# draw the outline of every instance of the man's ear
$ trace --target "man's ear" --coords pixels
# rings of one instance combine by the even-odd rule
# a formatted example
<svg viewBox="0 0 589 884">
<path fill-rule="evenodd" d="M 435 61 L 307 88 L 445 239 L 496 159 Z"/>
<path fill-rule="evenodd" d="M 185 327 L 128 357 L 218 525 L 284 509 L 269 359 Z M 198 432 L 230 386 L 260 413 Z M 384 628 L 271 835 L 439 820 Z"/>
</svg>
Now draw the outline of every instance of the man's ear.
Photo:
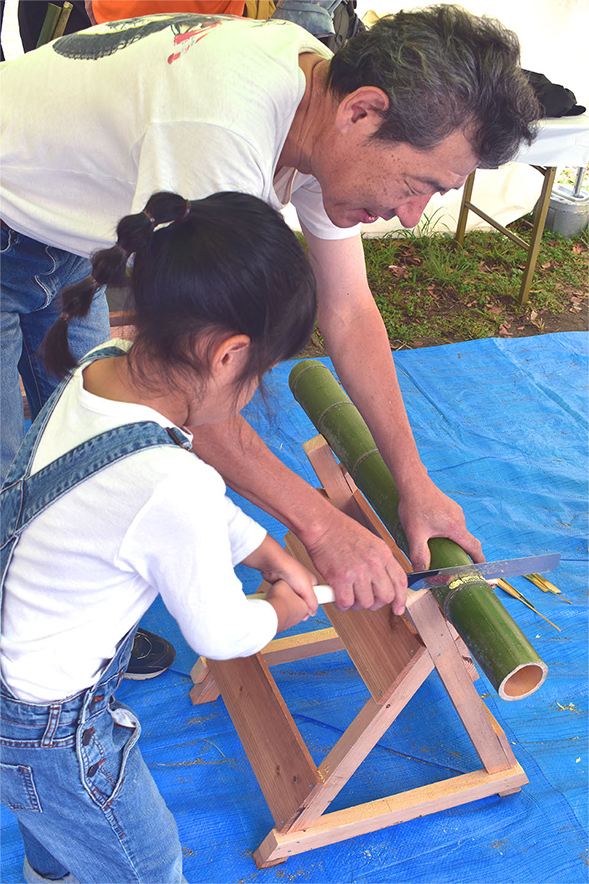
<svg viewBox="0 0 589 884">
<path fill-rule="evenodd" d="M 337 108 L 335 123 L 336 127 L 343 135 L 351 131 L 353 127 L 360 126 L 367 131 L 364 133 L 367 137 L 379 128 L 382 122 L 381 114 L 389 108 L 389 99 L 385 92 L 378 87 L 364 86 L 345 96 L 340 102 Z"/>
</svg>

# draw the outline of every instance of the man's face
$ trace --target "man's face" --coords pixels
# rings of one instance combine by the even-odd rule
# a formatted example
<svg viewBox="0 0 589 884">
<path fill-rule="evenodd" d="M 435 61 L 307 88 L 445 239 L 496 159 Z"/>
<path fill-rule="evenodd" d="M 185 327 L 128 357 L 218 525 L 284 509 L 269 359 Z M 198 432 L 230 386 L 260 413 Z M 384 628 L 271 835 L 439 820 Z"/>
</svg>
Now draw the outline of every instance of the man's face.
<svg viewBox="0 0 589 884">
<path fill-rule="evenodd" d="M 389 220 L 396 216 L 404 227 L 411 228 L 417 224 L 430 198 L 436 193 L 460 188 L 468 176 L 477 166 L 477 160 L 466 137 L 461 132 L 455 132 L 429 151 L 419 151 L 404 143 L 392 145 L 372 139 L 358 138 L 352 144 L 348 138 L 341 143 L 342 151 L 328 154 L 329 159 L 318 170 L 318 178 L 322 188 L 324 207 L 331 221 L 339 227 L 350 227 L 360 222 L 371 223 L 380 218 Z"/>
</svg>

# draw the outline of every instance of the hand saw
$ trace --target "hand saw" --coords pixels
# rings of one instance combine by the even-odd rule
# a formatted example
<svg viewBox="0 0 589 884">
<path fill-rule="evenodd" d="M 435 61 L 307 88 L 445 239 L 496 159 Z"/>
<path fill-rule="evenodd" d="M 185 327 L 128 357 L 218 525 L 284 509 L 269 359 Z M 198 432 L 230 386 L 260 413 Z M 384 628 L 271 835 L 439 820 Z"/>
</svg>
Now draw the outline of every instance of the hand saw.
<svg viewBox="0 0 589 884">
<path fill-rule="evenodd" d="M 474 564 L 462 565 L 416 572 L 407 574 L 408 586 L 414 591 L 437 586 L 448 585 L 451 589 L 454 581 L 467 582 L 482 579 L 486 581 L 549 571 L 557 568 L 560 560 L 560 553 L 549 554 Z M 323 584 L 313 587 L 319 604 L 325 604 L 335 601 L 335 594 L 333 588 L 328 585 Z"/>
</svg>

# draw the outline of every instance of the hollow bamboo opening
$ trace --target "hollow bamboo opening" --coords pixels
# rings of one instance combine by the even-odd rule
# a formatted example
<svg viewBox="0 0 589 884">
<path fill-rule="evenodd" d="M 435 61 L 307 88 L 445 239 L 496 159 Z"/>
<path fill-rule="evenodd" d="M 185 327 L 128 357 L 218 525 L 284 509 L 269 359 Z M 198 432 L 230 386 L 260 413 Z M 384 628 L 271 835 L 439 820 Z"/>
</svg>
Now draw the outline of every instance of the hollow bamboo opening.
<svg viewBox="0 0 589 884">
<path fill-rule="evenodd" d="M 545 663 L 541 662 L 526 663 L 518 667 L 503 680 L 499 687 L 499 694 L 502 699 L 507 700 L 516 700 L 524 698 L 535 692 L 543 683 L 546 677 L 548 669 Z"/>
</svg>

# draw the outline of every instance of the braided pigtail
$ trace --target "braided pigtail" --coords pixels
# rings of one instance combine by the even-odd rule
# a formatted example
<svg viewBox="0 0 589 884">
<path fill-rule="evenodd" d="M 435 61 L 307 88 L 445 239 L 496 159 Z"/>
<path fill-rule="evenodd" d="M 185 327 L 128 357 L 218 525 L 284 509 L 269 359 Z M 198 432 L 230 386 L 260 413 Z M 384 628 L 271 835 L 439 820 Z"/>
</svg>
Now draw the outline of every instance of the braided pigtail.
<svg viewBox="0 0 589 884">
<path fill-rule="evenodd" d="M 92 256 L 92 276 L 62 293 L 63 312 L 46 337 L 46 363 L 53 374 L 62 375 L 76 363 L 68 345 L 68 324 L 86 315 L 99 286 L 113 284 L 130 288 L 134 311 L 134 334 L 126 365 L 136 385 L 168 390 L 175 383 L 198 394 L 199 384 L 208 378 L 217 341 L 236 335 L 248 337 L 247 359 L 234 383 L 236 408 L 240 391 L 250 390 L 274 364 L 299 352 L 313 330 L 316 312 L 315 280 L 309 263 L 295 235 L 280 216 L 261 200 L 247 194 L 223 192 L 190 202 L 176 193 L 154 193 L 142 211 L 122 218 L 117 227 L 117 244 Z M 132 267 L 127 277 L 129 258 L 133 256 Z"/>
<path fill-rule="evenodd" d="M 123 281 L 129 254 L 118 244 L 112 248 L 97 252 L 92 261 L 92 274 L 78 283 L 61 290 L 60 297 L 62 310 L 58 319 L 48 331 L 42 343 L 43 356 L 47 370 L 56 377 L 61 378 L 76 366 L 78 360 L 71 352 L 68 339 L 68 329 L 71 321 L 82 319 L 88 314 L 97 291 L 104 285 Z"/>
<path fill-rule="evenodd" d="M 47 333 L 42 343 L 42 348 L 45 365 L 49 373 L 61 378 L 76 365 L 76 360 L 70 350 L 68 339 L 68 328 L 71 320 L 84 317 L 89 311 L 95 294 L 100 286 L 97 280 L 90 276 L 76 284 L 62 290 L 61 296 L 62 310 L 58 319 L 51 327 Z"/>
<path fill-rule="evenodd" d="M 113 247 L 96 252 L 92 257 L 92 274 L 77 284 L 64 288 L 61 292 L 62 311 L 58 319 L 46 334 L 42 346 L 46 368 L 52 374 L 60 378 L 76 366 L 77 360 L 70 350 L 68 339 L 68 329 L 70 321 L 84 318 L 90 310 L 94 296 L 102 285 L 126 285 L 126 271 L 129 258 L 133 253 L 144 253 L 149 248 L 154 231 L 157 225 L 184 221 L 190 210 L 190 202 L 176 194 L 163 192 L 152 196 L 142 212 L 124 217 L 117 226 L 117 242 Z"/>
</svg>

